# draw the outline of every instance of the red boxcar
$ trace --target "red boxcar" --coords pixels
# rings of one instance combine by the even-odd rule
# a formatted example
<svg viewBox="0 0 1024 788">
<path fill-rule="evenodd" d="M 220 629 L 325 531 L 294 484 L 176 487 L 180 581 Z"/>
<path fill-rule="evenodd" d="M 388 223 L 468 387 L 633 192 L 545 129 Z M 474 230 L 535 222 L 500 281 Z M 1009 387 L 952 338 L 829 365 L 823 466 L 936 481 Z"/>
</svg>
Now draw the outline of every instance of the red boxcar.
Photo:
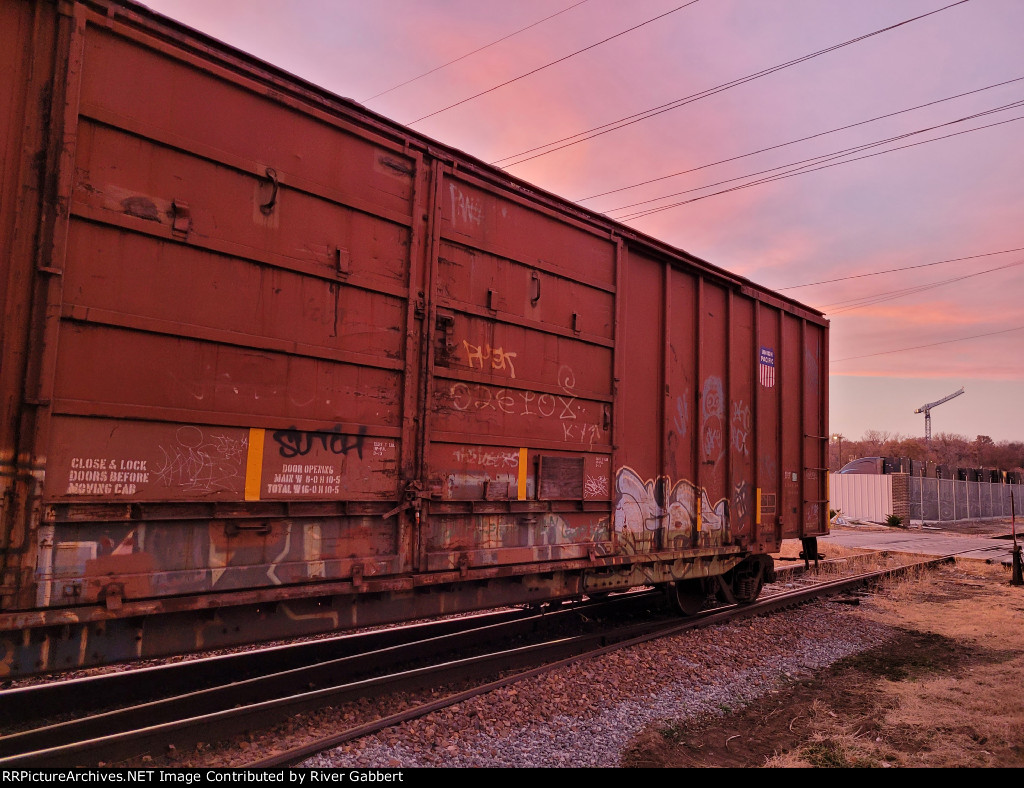
<svg viewBox="0 0 1024 788">
<path fill-rule="evenodd" d="M 826 534 L 827 324 L 820 313 L 541 190 L 131 3 L 112 0 L 0 0 L 0 119 L 0 221 L 2 333 L 0 675 L 12 676 L 509 604 L 537 603 L 646 585 L 664 586 L 685 610 L 716 589 L 742 600 L 755 597 L 782 540 Z"/>
</svg>

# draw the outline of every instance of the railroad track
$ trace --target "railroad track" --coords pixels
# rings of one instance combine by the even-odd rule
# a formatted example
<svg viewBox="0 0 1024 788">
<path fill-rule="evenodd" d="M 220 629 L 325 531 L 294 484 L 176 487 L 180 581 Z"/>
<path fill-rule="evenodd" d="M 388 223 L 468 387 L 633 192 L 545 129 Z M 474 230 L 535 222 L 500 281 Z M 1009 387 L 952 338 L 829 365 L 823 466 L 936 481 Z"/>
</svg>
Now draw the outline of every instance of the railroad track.
<svg viewBox="0 0 1024 788">
<path fill-rule="evenodd" d="M 661 595 L 656 592 L 638 593 L 539 615 L 511 611 L 384 630 L 353 636 L 199 660 L 0 692 L 0 721 L 13 731 L 0 738 L 0 766 L 70 767 L 121 764 L 149 753 L 163 753 L 171 741 L 178 749 L 267 727 L 296 714 L 401 692 L 410 693 L 443 686 L 451 689 L 444 696 L 406 704 L 403 709 L 271 756 L 254 758 L 248 766 L 264 768 L 296 764 L 313 754 L 571 662 L 698 627 L 709 626 L 743 616 L 760 615 L 828 595 L 862 587 L 898 572 L 947 560 L 943 558 L 822 581 L 812 577 L 794 581 L 802 566 L 785 573 L 783 581 L 767 588 L 757 603 L 711 609 L 686 619 L 665 616 L 650 618 Z M 622 606 L 646 614 L 642 622 L 623 621 L 629 614 L 617 615 L 618 623 L 604 627 L 596 622 Z M 71 712 L 72 719 L 45 720 L 60 711 Z"/>
<path fill-rule="evenodd" d="M 661 595 L 647 592 L 540 613 L 510 610 L 378 630 L 360 634 L 42 684 L 0 692 L 0 724 L 7 733 L 0 737 L 0 764 L 45 763 L 53 767 L 118 762 L 164 746 L 172 740 L 181 745 L 214 736 L 230 735 L 301 711 L 372 696 L 374 692 L 402 690 L 422 683 L 415 666 L 425 663 L 436 666 L 451 662 L 462 678 L 471 675 L 470 668 L 477 661 L 483 670 L 488 662 L 482 656 L 454 660 L 456 654 L 476 654 L 487 644 L 501 643 L 514 652 L 514 642 L 535 640 L 539 634 L 563 639 L 614 609 L 628 612 L 650 607 Z"/>
<path fill-rule="evenodd" d="M 385 650 L 412 641 L 431 640 L 469 629 L 527 620 L 531 617 L 521 609 L 508 609 L 469 616 L 386 628 L 299 643 L 292 643 L 192 659 L 82 677 L 60 678 L 16 689 L 0 691 L 0 730 L 6 735 L 16 728 L 47 718 L 69 717 L 198 691 L 225 684 L 225 675 L 239 681 L 347 657 Z"/>
</svg>

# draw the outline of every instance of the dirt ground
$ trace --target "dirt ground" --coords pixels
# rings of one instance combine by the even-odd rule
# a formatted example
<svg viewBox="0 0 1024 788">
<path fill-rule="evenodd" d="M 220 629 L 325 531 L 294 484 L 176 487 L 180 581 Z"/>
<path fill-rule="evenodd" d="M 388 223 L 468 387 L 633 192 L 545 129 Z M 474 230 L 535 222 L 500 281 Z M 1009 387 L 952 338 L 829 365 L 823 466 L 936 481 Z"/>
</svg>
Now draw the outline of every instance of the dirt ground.
<svg viewBox="0 0 1024 788">
<path fill-rule="evenodd" d="M 1010 568 L 965 560 L 910 578 L 894 581 L 859 602 L 858 613 L 890 627 L 893 639 L 882 647 L 844 659 L 813 678 L 786 682 L 773 692 L 732 715 L 650 727 L 636 738 L 623 759 L 623 767 L 1024 767 L 1024 587 L 1010 585 Z M 993 523 L 969 527 L 972 534 L 991 527 L 990 533 L 1008 532 L 1008 527 Z"/>
</svg>

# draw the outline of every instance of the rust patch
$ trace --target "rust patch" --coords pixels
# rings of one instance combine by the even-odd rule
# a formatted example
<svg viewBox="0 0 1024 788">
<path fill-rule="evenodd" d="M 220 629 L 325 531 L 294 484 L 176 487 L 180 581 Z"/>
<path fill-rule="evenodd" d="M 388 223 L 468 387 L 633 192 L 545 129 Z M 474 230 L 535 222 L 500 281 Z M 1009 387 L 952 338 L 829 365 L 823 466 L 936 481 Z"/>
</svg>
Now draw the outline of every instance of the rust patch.
<svg viewBox="0 0 1024 788">
<path fill-rule="evenodd" d="M 85 565 L 85 573 L 88 590 L 85 595 L 87 599 L 98 599 L 104 588 L 114 585 L 121 586 L 121 599 L 139 599 L 152 595 L 151 577 L 155 568 L 153 556 L 142 552 L 127 554 L 112 554 L 88 560 Z"/>
<path fill-rule="evenodd" d="M 393 171 L 399 174 L 410 177 L 414 175 L 415 171 L 413 166 L 404 161 L 387 156 L 381 156 L 378 160 L 379 164 L 385 168 Z"/>
<path fill-rule="evenodd" d="M 154 202 L 148 198 L 135 196 L 123 199 L 121 203 L 123 209 L 126 214 L 149 221 L 160 221 L 158 209 Z"/>
</svg>

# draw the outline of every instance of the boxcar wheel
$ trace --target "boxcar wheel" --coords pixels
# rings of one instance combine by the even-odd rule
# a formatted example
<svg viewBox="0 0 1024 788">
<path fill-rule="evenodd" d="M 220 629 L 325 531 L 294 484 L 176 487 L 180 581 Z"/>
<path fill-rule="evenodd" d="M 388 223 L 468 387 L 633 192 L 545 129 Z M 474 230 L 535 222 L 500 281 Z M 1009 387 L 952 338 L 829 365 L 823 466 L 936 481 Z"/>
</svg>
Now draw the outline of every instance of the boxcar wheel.
<svg viewBox="0 0 1024 788">
<path fill-rule="evenodd" d="M 734 597 L 737 603 L 742 604 L 748 604 L 754 602 L 759 595 L 763 587 L 763 578 L 760 572 L 756 572 L 756 576 L 744 575 L 738 575 L 734 580 L 732 588 Z"/>
<path fill-rule="evenodd" d="M 729 603 L 746 604 L 754 602 L 762 590 L 766 577 L 764 561 L 759 555 L 746 560 L 720 577 L 717 596 L 721 601 Z"/>
<path fill-rule="evenodd" d="M 704 606 L 707 596 L 707 592 L 704 582 L 699 580 L 685 580 L 667 584 L 665 588 L 670 606 L 678 613 L 685 616 L 692 616 L 699 612 Z"/>
</svg>

